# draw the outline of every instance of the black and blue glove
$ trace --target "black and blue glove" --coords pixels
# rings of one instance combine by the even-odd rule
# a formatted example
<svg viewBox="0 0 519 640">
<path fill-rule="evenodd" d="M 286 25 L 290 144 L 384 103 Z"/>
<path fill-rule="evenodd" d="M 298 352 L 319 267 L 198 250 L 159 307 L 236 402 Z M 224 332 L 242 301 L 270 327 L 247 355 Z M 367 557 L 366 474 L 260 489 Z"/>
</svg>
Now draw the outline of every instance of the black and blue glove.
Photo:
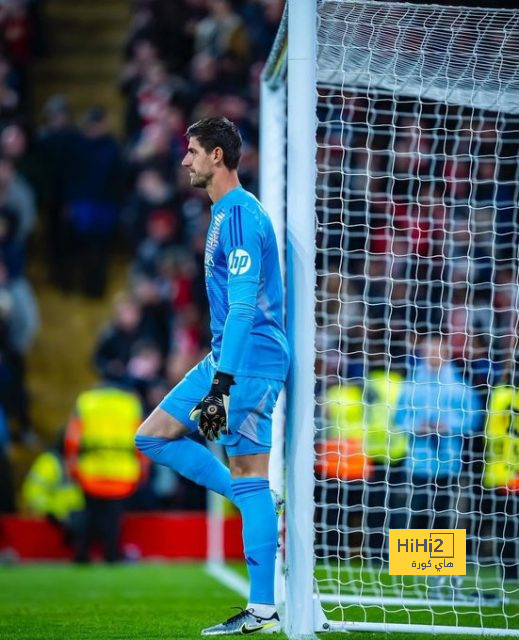
<svg viewBox="0 0 519 640">
<path fill-rule="evenodd" d="M 228 433 L 228 417 L 230 394 L 230 387 L 235 384 L 234 378 L 232 375 L 221 372 L 216 372 L 213 379 L 211 388 L 208 393 L 192 410 L 189 415 L 190 419 L 195 421 L 198 420 L 198 429 L 201 435 L 211 441 L 218 439 L 220 435 Z"/>
</svg>

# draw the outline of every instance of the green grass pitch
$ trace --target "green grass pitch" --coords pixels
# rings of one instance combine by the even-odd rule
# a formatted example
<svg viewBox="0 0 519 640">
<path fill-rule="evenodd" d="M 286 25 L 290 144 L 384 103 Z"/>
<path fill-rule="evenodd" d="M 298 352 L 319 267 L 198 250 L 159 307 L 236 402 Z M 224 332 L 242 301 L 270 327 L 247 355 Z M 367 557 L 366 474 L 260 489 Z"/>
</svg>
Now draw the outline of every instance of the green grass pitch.
<svg viewBox="0 0 519 640">
<path fill-rule="evenodd" d="M 113 566 L 96 565 L 86 566 L 60 565 L 25 565 L 0 568 L 0 640 L 171 640 L 200 638 L 200 628 L 220 621 L 234 613 L 230 607 L 244 604 L 241 597 L 226 588 L 207 575 L 202 564 L 137 564 Z M 363 633 L 338 634 L 333 633 L 320 636 L 332 640 L 373 640 L 381 638 L 381 634 Z M 430 640 L 430 635 L 408 634 L 390 634 L 390 640 Z M 456 636 L 457 640 L 462 640 L 466 636 Z"/>
</svg>

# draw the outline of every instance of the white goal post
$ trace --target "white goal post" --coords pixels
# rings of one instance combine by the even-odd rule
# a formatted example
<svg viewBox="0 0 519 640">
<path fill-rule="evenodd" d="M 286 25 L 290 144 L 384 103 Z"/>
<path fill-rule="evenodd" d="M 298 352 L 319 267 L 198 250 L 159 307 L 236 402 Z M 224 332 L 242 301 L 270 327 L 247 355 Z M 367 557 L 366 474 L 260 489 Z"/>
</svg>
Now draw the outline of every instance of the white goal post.
<svg viewBox="0 0 519 640">
<path fill-rule="evenodd" d="M 289 638 L 312 638 L 317 631 L 362 631 L 519 636 L 519 418 L 518 320 L 519 310 L 519 10 L 353 0 L 290 0 L 261 80 L 260 197 L 275 224 L 286 282 L 286 320 L 293 361 L 286 398 L 276 410 L 271 485 L 285 499 L 285 516 L 281 528 L 276 594 Z M 389 528 L 466 528 L 467 532 L 467 576 L 389 576 L 386 557 Z M 216 574 L 224 572 L 222 562 L 216 562 Z"/>
</svg>

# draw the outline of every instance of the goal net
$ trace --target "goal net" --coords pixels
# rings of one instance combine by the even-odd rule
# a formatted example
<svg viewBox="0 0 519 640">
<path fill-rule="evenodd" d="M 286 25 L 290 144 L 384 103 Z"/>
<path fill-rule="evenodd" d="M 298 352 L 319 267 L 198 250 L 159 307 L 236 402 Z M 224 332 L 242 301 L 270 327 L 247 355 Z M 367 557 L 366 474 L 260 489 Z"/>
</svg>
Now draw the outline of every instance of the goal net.
<svg viewBox="0 0 519 640">
<path fill-rule="evenodd" d="M 287 478 L 287 581 L 309 560 L 290 556 L 291 535 L 297 546 L 305 515 L 293 506 L 311 503 L 312 590 L 315 594 L 314 629 L 425 630 L 519 635 L 519 373 L 516 369 L 518 327 L 519 77 L 519 11 L 378 2 L 321 0 L 316 5 L 316 75 L 311 106 L 316 128 L 309 127 L 315 151 L 314 175 L 310 173 L 313 216 L 310 255 L 315 255 L 315 288 L 300 294 L 313 297 L 315 391 L 312 397 L 293 398 L 298 376 L 309 375 L 297 365 L 288 389 Z M 263 77 L 262 164 L 264 175 L 287 177 L 288 211 L 287 254 L 288 333 L 301 332 L 297 299 L 302 281 L 293 264 L 304 243 L 289 220 L 299 190 L 307 189 L 306 178 L 290 168 L 303 163 L 305 130 L 293 131 L 305 106 L 289 100 L 299 81 L 291 77 L 291 24 L 288 30 L 288 79 L 286 72 L 286 23 L 298 3 L 291 3 Z M 393 576 L 388 573 L 388 529 L 466 529 L 467 576 Z M 304 447 L 289 407 L 297 402 L 311 404 L 313 485 L 294 469 Z M 262 196 L 275 220 L 284 219 L 286 207 L 279 181 L 263 180 Z M 270 118 L 277 108 L 275 129 Z"/>
</svg>

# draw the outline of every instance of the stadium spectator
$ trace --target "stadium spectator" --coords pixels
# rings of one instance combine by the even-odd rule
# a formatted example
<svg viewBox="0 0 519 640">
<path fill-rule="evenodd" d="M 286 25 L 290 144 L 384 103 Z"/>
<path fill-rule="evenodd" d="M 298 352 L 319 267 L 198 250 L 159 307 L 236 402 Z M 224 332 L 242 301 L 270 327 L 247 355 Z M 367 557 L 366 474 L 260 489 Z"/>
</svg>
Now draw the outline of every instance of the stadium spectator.
<svg viewBox="0 0 519 640">
<path fill-rule="evenodd" d="M 140 341 L 146 338 L 151 338 L 143 324 L 141 308 L 133 297 L 122 292 L 114 298 L 114 319 L 103 331 L 100 336 L 95 350 L 94 361 L 97 371 L 103 379 L 115 381 L 124 381 L 127 373 L 126 367 L 130 359 L 134 346 Z"/>
<path fill-rule="evenodd" d="M 516 362 L 509 362 L 509 370 L 506 374 L 503 381 L 492 389 L 489 400 L 489 409 L 485 429 L 485 455 L 483 479 L 484 493 L 482 510 L 484 515 L 481 535 L 492 540 L 491 556 L 498 559 L 503 568 L 503 577 L 508 580 L 519 580 L 519 412 L 519 379 Z"/>
<path fill-rule="evenodd" d="M 103 556 L 106 562 L 115 562 L 120 558 L 118 547 L 121 517 L 125 506 L 125 500 L 135 492 L 143 476 L 145 465 L 134 446 L 134 436 L 142 417 L 141 403 L 133 393 L 112 385 L 105 385 L 81 393 L 77 399 L 74 413 L 67 427 L 65 446 L 67 465 L 72 478 L 77 481 L 85 496 L 85 508 L 81 514 L 75 558 L 76 562 L 85 563 L 90 561 L 90 548 L 98 537 L 103 547 Z"/>
<path fill-rule="evenodd" d="M 5 206 L 0 208 L 0 260 L 7 273 L 10 278 L 16 278 L 23 275 L 25 270 L 25 243 L 20 240 L 17 236 L 17 229 L 18 223 L 16 214 L 9 207 Z"/>
<path fill-rule="evenodd" d="M 40 454 L 32 464 L 22 486 L 22 499 L 24 508 L 31 514 L 44 517 L 62 534 L 64 542 L 71 547 L 75 547 L 78 532 L 79 516 L 85 505 L 83 493 L 80 488 L 70 477 L 65 461 L 65 448 L 64 444 L 65 431 L 61 430 L 57 435 L 54 446 Z"/>
<path fill-rule="evenodd" d="M 130 182 L 135 181 L 138 177 L 141 170 L 151 164 L 155 165 L 165 177 L 172 175 L 175 161 L 175 150 L 172 146 L 172 141 L 170 125 L 166 118 L 161 118 L 160 120 L 143 128 L 140 132 L 139 136 L 131 149 L 129 156 L 129 174 Z"/>
<path fill-rule="evenodd" d="M 159 123 L 168 105 L 173 92 L 173 84 L 172 80 L 168 75 L 163 63 L 157 61 L 148 66 L 143 75 L 142 80 L 137 90 L 135 98 L 136 102 L 136 110 L 138 118 L 138 131 L 147 126 Z"/>
<path fill-rule="evenodd" d="M 33 54 L 34 48 L 34 41 L 33 24 L 26 0 L 9 0 L 4 3 L 4 9 L 0 26 L 2 32 L 4 49 L 15 67 L 20 79 L 23 94 L 27 89 L 26 77 L 27 69 Z"/>
<path fill-rule="evenodd" d="M 18 173 L 12 160 L 4 155 L 0 157 L 0 204 L 8 208 L 15 215 L 16 235 L 17 239 L 21 242 L 25 242 L 36 221 L 36 208 L 34 194 L 31 188 L 24 178 Z"/>
<path fill-rule="evenodd" d="M 72 194 L 68 202 L 68 213 L 71 233 L 66 271 L 62 276 L 70 289 L 75 289 L 77 284 L 84 294 L 94 297 L 101 297 L 105 292 L 110 246 L 117 227 L 122 194 L 122 165 L 118 143 L 110 131 L 106 112 L 101 107 L 91 107 L 84 118 L 84 135 L 80 148 L 80 155 L 71 179 L 70 187 Z"/>
<path fill-rule="evenodd" d="M 33 143 L 30 128 L 20 122 L 15 121 L 5 127 L 0 134 L 0 153 L 12 161 L 19 176 L 25 180 L 31 188 L 35 196 L 37 204 L 41 205 L 43 201 L 43 195 L 46 189 L 45 178 L 45 172 L 40 159 L 37 154 Z"/>
<path fill-rule="evenodd" d="M 405 527 L 402 505 L 397 500 L 406 479 L 403 467 L 408 448 L 408 443 L 406 435 L 396 430 L 393 424 L 393 415 L 398 403 L 404 384 L 401 365 L 397 360 L 389 371 L 376 364 L 372 367 L 367 377 L 364 394 L 364 449 L 366 454 L 373 462 L 372 474 L 367 483 L 363 497 L 365 512 L 365 538 L 366 552 L 363 557 L 380 561 L 388 558 L 388 531 Z"/>
<path fill-rule="evenodd" d="M 31 345 L 38 325 L 38 311 L 34 295 L 28 281 L 20 275 L 10 276 L 6 263 L 0 262 L 0 405 L 5 411 L 8 417 L 13 439 L 29 444 L 34 443 L 36 438 L 32 429 L 29 411 L 29 398 L 25 381 L 25 354 Z"/>
<path fill-rule="evenodd" d="M 74 172 L 80 161 L 82 142 L 81 134 L 72 121 L 68 101 L 64 96 L 56 95 L 48 100 L 44 107 L 45 124 L 40 132 L 35 151 L 41 159 L 41 164 L 45 172 L 45 182 L 47 186 L 44 194 L 43 207 L 46 218 L 45 225 L 49 275 L 51 281 L 62 288 L 68 288 L 67 275 L 68 260 L 70 253 L 70 239 L 71 233 L 67 210 L 67 206 L 73 196 L 72 189 Z"/>
<path fill-rule="evenodd" d="M 39 314 L 36 299 L 32 289 L 27 279 L 18 273 L 10 274 L 8 264 L 0 261 L 0 292 L 8 309 L 6 320 L 9 343 L 13 350 L 22 357 L 28 350 L 32 344 L 39 324 Z"/>
<path fill-rule="evenodd" d="M 9 320 L 12 307 L 12 301 L 9 295 L 0 294 L 0 408 L 6 415 L 9 421 L 9 428 L 12 438 L 19 441 L 24 439 L 29 430 L 28 394 L 25 382 L 25 371 L 23 361 L 13 347 L 9 335 Z"/>
<path fill-rule="evenodd" d="M 423 339 L 420 344 L 416 365 L 404 385 L 394 419 L 396 429 L 407 435 L 409 449 L 405 464 L 411 489 L 406 498 L 406 507 L 408 511 L 408 528 L 454 528 L 457 523 L 455 510 L 458 498 L 460 472 L 462 465 L 463 437 L 473 433 L 478 408 L 477 399 L 472 389 L 465 384 L 452 363 L 448 361 L 445 346 L 441 337 L 432 335 Z"/>
<path fill-rule="evenodd" d="M 173 211 L 164 208 L 152 212 L 147 220 L 147 233 L 144 239 L 138 246 L 134 262 L 134 273 L 136 277 L 143 276 L 157 278 L 161 266 L 164 262 L 165 256 L 173 253 L 182 243 L 182 232 L 178 217 Z"/>
<path fill-rule="evenodd" d="M 136 96 L 139 89 L 149 68 L 159 61 L 157 48 L 150 40 L 143 38 L 139 38 L 132 42 L 128 46 L 128 53 L 129 57 L 121 72 L 120 79 L 120 87 L 126 97 L 125 132 L 128 139 L 132 140 L 140 130 L 140 119 L 137 110 L 137 101 Z"/>
<path fill-rule="evenodd" d="M 323 477 L 340 480 L 366 480 L 372 475 L 372 464 L 365 452 L 364 441 L 364 413 L 362 381 L 353 379 L 347 382 L 333 385 L 326 391 L 325 400 L 327 406 L 328 422 L 324 425 L 323 442 L 318 444 L 317 452 L 316 471 Z"/>
<path fill-rule="evenodd" d="M 397 513 L 397 496 L 405 480 L 403 464 L 407 451 L 407 436 L 393 429 L 392 418 L 404 381 L 403 377 L 396 369 L 388 372 L 375 363 L 366 379 L 343 379 L 329 387 L 324 398 L 328 420 L 319 434 L 316 446 L 316 471 L 319 478 L 339 482 L 337 499 L 329 497 L 329 503 L 337 505 L 337 509 L 328 505 L 325 524 L 330 525 L 339 515 L 338 510 L 347 506 L 349 529 L 353 530 L 364 522 L 363 555 L 365 559 L 382 561 L 387 555 L 387 532 L 389 528 L 400 528 L 401 510 Z M 323 531 L 327 538 L 327 545 L 339 544 L 344 550 L 353 546 L 348 540 L 332 541 L 334 534 L 329 531 Z M 320 521 L 319 514 L 315 520 Z"/>
<path fill-rule="evenodd" d="M 206 336 L 201 325 L 201 315 L 197 306 L 192 302 L 180 308 L 176 315 L 172 335 L 172 348 L 175 353 L 189 358 L 198 357 L 201 352 L 208 349 L 208 343 L 206 340 Z"/>
<path fill-rule="evenodd" d="M 271 46 L 276 34 L 282 16 L 284 5 L 283 0 L 267 0 L 264 2 L 249 2 L 241 8 L 241 13 L 245 22 L 250 41 L 251 53 L 251 60 L 264 62 L 269 55 Z"/>
<path fill-rule="evenodd" d="M 175 248 L 170 251 L 164 253 L 160 258 L 158 265 L 158 274 L 159 279 L 167 289 L 173 315 L 194 302 L 194 283 L 196 272 L 196 265 L 191 254 L 183 248 Z"/>
<path fill-rule="evenodd" d="M 232 5 L 229 0 L 215 0 L 208 5 L 209 15 L 196 24 L 194 49 L 197 54 L 205 54 L 219 61 L 223 65 L 226 58 L 236 58 L 243 62 L 248 59 L 250 46 L 248 33 L 240 16 L 233 11 Z"/>
<path fill-rule="evenodd" d="M 365 484 L 374 472 L 372 462 L 365 453 L 363 444 L 364 424 L 363 389 L 361 378 L 345 380 L 341 380 L 329 387 L 323 395 L 320 404 L 326 406 L 326 415 L 317 417 L 318 433 L 316 445 L 316 498 L 322 487 L 326 486 L 329 503 L 322 510 L 318 499 L 315 517 L 317 549 L 337 548 L 341 557 L 347 553 L 354 556 L 354 549 L 361 549 L 362 541 L 360 535 L 363 517 L 362 497 Z M 332 525 L 342 518 L 341 510 L 346 508 L 345 529 L 340 531 Z"/>
<path fill-rule="evenodd" d="M 491 354 L 493 360 L 502 361 L 507 361 L 509 354 L 514 352 L 519 328 L 519 285 L 517 281 L 517 264 L 512 268 L 502 268 L 497 271 L 495 278 L 495 285 L 492 297 L 493 316 L 491 320 L 492 349 Z"/>
<path fill-rule="evenodd" d="M 19 86 L 18 77 L 9 61 L 4 55 L 0 54 L 0 124 L 7 124 L 11 121 L 13 117 L 17 115 L 20 103 Z"/>
<path fill-rule="evenodd" d="M 362 293 L 354 277 L 346 278 L 339 274 L 326 273 L 320 276 L 316 294 L 317 298 L 316 319 L 317 370 L 321 376 L 336 375 L 344 376 L 346 379 L 361 378 L 364 372 L 364 364 L 362 356 L 362 346 L 365 342 L 365 315 L 366 309 Z M 341 350 L 337 349 L 336 344 L 341 344 Z"/>
<path fill-rule="evenodd" d="M 512 181 L 503 179 L 502 169 L 493 156 L 493 152 L 490 145 L 489 156 L 478 159 L 473 165 L 474 175 L 471 197 L 472 203 L 482 210 L 476 213 L 481 216 L 481 234 L 478 249 L 484 259 L 484 265 L 488 272 L 491 267 L 492 257 L 492 244 L 497 260 L 510 260 L 514 258 L 514 246 L 513 237 L 515 232 L 514 223 L 514 215 L 516 204 L 515 186 Z M 484 280 L 484 274 L 480 272 L 479 279 Z M 486 245 L 485 253 L 482 246 Z"/>
<path fill-rule="evenodd" d="M 168 182 L 158 166 L 152 163 L 142 168 L 137 178 L 136 186 L 124 208 L 122 221 L 127 235 L 130 240 L 132 248 L 137 247 L 145 236 L 150 219 L 155 214 L 164 214 L 170 216 L 173 229 L 173 236 L 178 235 L 179 241 L 182 236 L 182 221 L 177 210 L 172 185 Z"/>
<path fill-rule="evenodd" d="M 127 364 L 125 376 L 129 384 L 138 394 L 143 403 L 148 394 L 148 389 L 162 376 L 164 367 L 164 362 L 162 354 L 157 344 L 152 341 L 144 340 L 135 344 L 132 350 L 131 356 Z"/>
<path fill-rule="evenodd" d="M 162 284 L 158 279 L 142 276 L 135 278 L 132 284 L 132 294 L 141 309 L 143 331 L 145 335 L 152 336 L 155 343 L 159 347 L 162 354 L 165 357 L 171 349 L 171 327 L 173 322 L 168 294 L 161 285 Z"/>
</svg>

